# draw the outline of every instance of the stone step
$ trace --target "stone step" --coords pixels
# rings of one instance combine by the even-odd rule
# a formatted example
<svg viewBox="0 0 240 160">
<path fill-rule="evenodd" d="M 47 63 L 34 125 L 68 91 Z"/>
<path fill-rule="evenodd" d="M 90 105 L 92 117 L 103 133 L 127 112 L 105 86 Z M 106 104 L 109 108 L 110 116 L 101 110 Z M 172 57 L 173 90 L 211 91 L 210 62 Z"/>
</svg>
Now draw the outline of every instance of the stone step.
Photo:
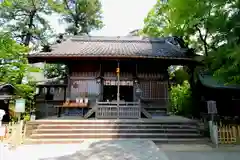
<svg viewBox="0 0 240 160">
<path fill-rule="evenodd" d="M 163 142 L 165 141 L 157 139 L 153 139 L 153 142 L 158 146 L 163 144 L 178 144 L 178 145 L 180 144 L 184 145 L 193 144 L 211 144 L 211 140 L 208 138 L 204 137 L 201 137 L 197 138 L 187 138 L 179 140 L 180 139 L 171 139 L 166 143 Z"/>
<path fill-rule="evenodd" d="M 85 139 L 26 139 L 24 142 L 24 144 L 78 144 L 82 143 Z"/>
<path fill-rule="evenodd" d="M 166 111 L 162 110 L 156 110 L 158 111 L 154 110 L 146 110 L 150 113 L 166 113 Z"/>
<path fill-rule="evenodd" d="M 165 129 L 159 128 L 155 129 L 143 128 L 138 129 L 136 128 L 131 129 L 125 128 L 121 129 L 111 128 L 106 128 L 94 129 L 96 128 L 89 129 L 77 128 L 75 129 L 38 129 L 33 132 L 33 133 L 42 134 L 54 134 L 52 133 L 59 134 L 69 134 L 74 133 L 72 134 L 85 133 L 198 133 L 200 132 L 196 129 L 189 128 L 187 129 Z"/>
<path fill-rule="evenodd" d="M 106 138 L 173 138 L 199 138 L 200 136 L 199 134 L 195 133 L 84 133 L 74 134 L 70 133 L 72 134 L 32 134 L 30 137 L 30 138 L 35 139 L 85 139 L 89 139 Z"/>
<path fill-rule="evenodd" d="M 36 128 L 41 129 L 101 129 L 105 128 L 118 129 L 133 129 L 135 128 L 142 129 L 140 128 L 144 129 L 148 128 L 155 129 L 197 129 L 199 128 L 195 125 L 171 125 L 163 124 L 165 125 L 151 124 L 135 124 L 137 125 L 129 124 L 42 124 L 44 125 L 40 125 Z"/>
<path fill-rule="evenodd" d="M 151 119 L 143 119 L 145 120 L 139 119 L 135 120 L 135 119 L 130 120 L 130 119 L 125 120 L 121 119 L 123 120 L 39 120 L 28 122 L 28 124 L 135 124 L 157 124 L 162 125 L 160 124 L 175 125 L 196 125 L 197 123 L 197 122 L 193 120 L 185 121 L 167 120 Z"/>
<path fill-rule="evenodd" d="M 84 140 L 98 139 L 103 140 L 122 140 L 126 139 L 153 140 L 157 141 L 161 143 L 178 142 L 184 142 L 189 141 L 194 142 L 202 139 L 202 137 L 199 133 L 199 128 L 196 121 L 190 120 L 179 121 L 175 120 L 170 120 L 166 118 L 155 119 L 121 120 L 40 120 L 28 122 L 29 125 L 27 135 L 27 139 L 26 143 L 40 144 L 43 143 L 47 144 L 66 143 L 80 143 Z"/>
<path fill-rule="evenodd" d="M 94 140 L 98 140 L 134 140 L 151 140 L 155 142 L 155 143 L 162 144 L 198 144 L 203 144 L 207 141 L 206 140 L 205 138 L 176 138 L 172 139 L 160 138 L 124 138 L 117 138 L 119 139 L 113 138 L 99 138 Z M 24 143 L 25 144 L 69 144 L 76 143 L 78 144 L 82 142 L 87 139 L 26 139 Z"/>
</svg>

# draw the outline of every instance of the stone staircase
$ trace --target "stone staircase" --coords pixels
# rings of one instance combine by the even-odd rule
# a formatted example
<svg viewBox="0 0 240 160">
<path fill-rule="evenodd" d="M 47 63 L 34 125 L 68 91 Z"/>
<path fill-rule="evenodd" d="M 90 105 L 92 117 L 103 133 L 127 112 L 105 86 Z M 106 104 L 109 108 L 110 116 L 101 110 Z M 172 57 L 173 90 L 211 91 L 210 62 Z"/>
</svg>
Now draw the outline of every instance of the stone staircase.
<svg viewBox="0 0 240 160">
<path fill-rule="evenodd" d="M 104 140 L 117 139 L 124 139 L 122 140 L 131 139 L 141 139 L 152 140 L 156 142 L 163 143 L 182 143 L 191 142 L 196 143 L 201 142 L 205 139 L 199 134 L 199 129 L 196 122 L 166 122 L 159 120 L 148 119 L 144 120 L 139 120 L 42 120 L 30 122 L 27 125 L 26 139 L 25 143 L 63 143 L 78 143 L 83 140 L 90 139 L 100 139 Z"/>
</svg>

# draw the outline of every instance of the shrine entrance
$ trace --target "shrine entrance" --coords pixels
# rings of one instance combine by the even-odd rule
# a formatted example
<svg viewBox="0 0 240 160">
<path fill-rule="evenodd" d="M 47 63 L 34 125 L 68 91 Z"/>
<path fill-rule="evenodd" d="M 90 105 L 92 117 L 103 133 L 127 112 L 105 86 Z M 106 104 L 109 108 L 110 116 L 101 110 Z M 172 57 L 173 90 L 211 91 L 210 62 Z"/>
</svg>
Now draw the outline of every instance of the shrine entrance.
<svg viewBox="0 0 240 160">
<path fill-rule="evenodd" d="M 117 99 L 117 86 L 115 86 L 105 85 L 103 88 L 103 101 L 107 102 L 108 100 L 110 102 Z"/>
<path fill-rule="evenodd" d="M 103 89 L 103 101 L 111 101 L 109 102 L 117 100 L 117 86 L 104 86 Z M 120 101 L 131 102 L 133 102 L 133 86 L 120 86 Z"/>
<path fill-rule="evenodd" d="M 120 86 L 120 100 L 123 100 L 127 102 L 133 102 L 133 86 Z"/>
<path fill-rule="evenodd" d="M 120 101 L 131 102 L 133 102 L 134 98 L 134 94 L 133 83 L 132 81 L 120 81 Z M 112 80 L 110 81 L 106 81 L 104 82 L 103 91 L 103 101 L 116 101 L 117 99 L 117 82 Z"/>
</svg>

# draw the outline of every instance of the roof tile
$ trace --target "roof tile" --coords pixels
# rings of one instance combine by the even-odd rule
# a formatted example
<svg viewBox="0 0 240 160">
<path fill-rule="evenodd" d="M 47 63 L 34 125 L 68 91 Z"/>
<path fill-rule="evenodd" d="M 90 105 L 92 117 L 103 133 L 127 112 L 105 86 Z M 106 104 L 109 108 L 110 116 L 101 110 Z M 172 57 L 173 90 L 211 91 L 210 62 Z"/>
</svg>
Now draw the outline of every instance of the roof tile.
<svg viewBox="0 0 240 160">
<path fill-rule="evenodd" d="M 66 57 L 70 56 L 79 57 L 87 57 L 91 56 L 96 57 L 182 57 L 182 58 L 186 57 L 185 52 L 186 54 L 186 49 L 181 48 L 171 42 L 172 40 L 168 38 L 154 38 L 156 39 L 151 38 L 131 37 L 75 37 L 68 38 L 68 39 L 59 44 L 53 45 L 51 52 L 42 52 L 31 54 L 30 53 L 29 57 Z"/>
</svg>

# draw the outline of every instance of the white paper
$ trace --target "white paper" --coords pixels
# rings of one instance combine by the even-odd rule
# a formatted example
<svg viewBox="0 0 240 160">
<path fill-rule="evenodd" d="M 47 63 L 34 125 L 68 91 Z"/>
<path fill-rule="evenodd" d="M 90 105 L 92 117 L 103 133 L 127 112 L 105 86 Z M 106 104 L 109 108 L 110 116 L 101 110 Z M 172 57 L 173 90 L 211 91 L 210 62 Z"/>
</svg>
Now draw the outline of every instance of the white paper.
<svg viewBox="0 0 240 160">
<path fill-rule="evenodd" d="M 6 127 L 2 126 L 0 128 L 0 137 L 4 136 L 5 134 L 5 128 Z"/>
</svg>

